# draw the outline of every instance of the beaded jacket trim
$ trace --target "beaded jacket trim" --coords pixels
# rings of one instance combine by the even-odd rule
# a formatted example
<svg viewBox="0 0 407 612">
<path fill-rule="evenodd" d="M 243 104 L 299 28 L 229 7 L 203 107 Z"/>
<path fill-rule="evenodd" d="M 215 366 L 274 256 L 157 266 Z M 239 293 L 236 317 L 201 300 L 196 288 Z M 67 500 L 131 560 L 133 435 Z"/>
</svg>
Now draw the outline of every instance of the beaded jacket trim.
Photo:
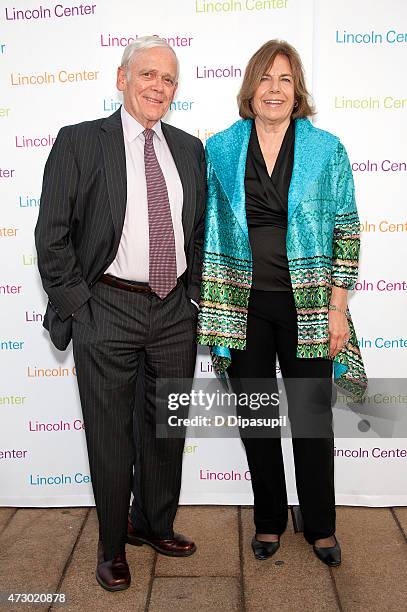
<svg viewBox="0 0 407 612">
<path fill-rule="evenodd" d="M 298 331 L 297 358 L 329 358 L 328 309 L 332 285 L 351 289 L 356 281 L 359 251 L 359 222 L 354 199 L 353 181 L 346 152 L 336 137 L 313 127 L 308 120 L 296 120 L 296 132 L 294 166 L 289 195 L 289 224 L 287 234 L 287 256 L 297 315 Z M 208 199 L 198 333 L 198 343 L 210 346 L 214 370 L 222 376 L 231 361 L 229 348 L 246 349 L 247 310 L 252 279 L 252 258 L 245 215 L 244 176 L 246 154 L 252 121 L 240 121 L 207 142 Z M 365 392 L 367 380 L 352 320 L 348 310 L 350 338 L 346 346 L 334 359 L 334 378 L 338 386 L 350 392 L 356 402 L 361 400 Z M 310 142 L 314 144 L 309 186 L 304 190 L 304 154 L 309 160 Z M 321 225 L 321 206 L 325 207 Z"/>
</svg>

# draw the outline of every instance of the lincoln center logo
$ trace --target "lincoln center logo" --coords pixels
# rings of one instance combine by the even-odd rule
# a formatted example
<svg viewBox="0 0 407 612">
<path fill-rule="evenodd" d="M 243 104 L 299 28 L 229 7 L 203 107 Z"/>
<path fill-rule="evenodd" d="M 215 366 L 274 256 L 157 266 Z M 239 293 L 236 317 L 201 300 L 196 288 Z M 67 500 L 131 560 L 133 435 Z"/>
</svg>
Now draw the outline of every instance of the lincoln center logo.
<svg viewBox="0 0 407 612">
<path fill-rule="evenodd" d="M 359 344 L 360 348 L 393 349 L 407 349 L 407 338 L 400 337 L 398 338 L 387 338 L 381 337 L 373 338 L 368 338 L 360 337 Z"/>
<path fill-rule="evenodd" d="M 13 178 L 15 175 L 15 169 L 1 168 L 0 169 L 0 179 L 4 179 Z"/>
<path fill-rule="evenodd" d="M 366 233 L 382 232 L 383 233 L 402 233 L 407 232 L 407 221 L 399 222 L 395 222 L 385 219 L 377 223 L 364 221 L 360 225 L 360 231 Z"/>
<path fill-rule="evenodd" d="M 0 238 L 10 238 L 15 237 L 17 236 L 18 228 L 14 227 L 5 227 L 1 228 L 0 226 Z"/>
<path fill-rule="evenodd" d="M 400 292 L 407 291 L 407 283 L 405 280 L 397 281 L 388 281 L 384 279 L 382 279 L 373 282 L 365 280 L 358 281 L 355 285 L 354 290 L 357 291 L 372 291 L 376 290 L 380 292 Z"/>
<path fill-rule="evenodd" d="M 53 73 L 45 71 L 41 74 L 31 74 L 11 73 L 10 80 L 12 86 L 46 85 L 52 85 L 58 83 L 66 84 L 80 82 L 94 81 L 98 79 L 99 71 L 97 70 L 89 70 L 73 71 L 65 69 L 62 69 L 57 72 Z"/>
<path fill-rule="evenodd" d="M 13 295 L 20 294 L 22 291 L 22 285 L 4 284 L 5 285 L 0 285 L 0 296 L 5 295 Z"/>
<path fill-rule="evenodd" d="M 133 43 L 138 37 L 138 35 L 130 36 L 117 35 L 113 35 L 109 33 L 105 34 L 101 33 L 100 36 L 100 45 L 103 47 L 125 47 L 129 44 Z M 165 40 L 170 46 L 175 47 L 190 47 L 194 38 L 190 36 L 177 35 L 169 36 L 168 37 L 160 36 L 159 37 Z M 159 35 L 154 34 L 155 37 Z"/>
<path fill-rule="evenodd" d="M 390 44 L 398 44 L 407 42 L 407 32 L 398 33 L 395 29 L 391 29 L 384 33 L 376 32 L 373 30 L 366 32 L 348 32 L 345 30 L 340 31 L 336 29 L 335 42 L 339 44 L 354 44 L 371 45 L 387 43 Z"/>
<path fill-rule="evenodd" d="M 232 12 L 255 11 L 264 11 L 276 9 L 286 9 L 288 4 L 288 0 L 255 0 L 233 1 L 235 0 L 209 2 L 205 0 L 195 0 L 195 13 L 223 13 Z"/>
<path fill-rule="evenodd" d="M 43 20 L 55 18 L 60 18 L 84 16 L 94 15 L 97 4 L 91 4 L 69 5 L 57 4 L 52 7 L 43 7 L 42 5 L 28 9 L 24 8 L 5 7 L 5 17 L 6 21 L 39 20 Z"/>
<path fill-rule="evenodd" d="M 239 78 L 242 76 L 242 71 L 239 67 L 235 67 L 232 65 L 228 66 L 209 67 L 205 66 L 196 66 L 196 78 L 199 79 Z"/>
<path fill-rule="evenodd" d="M 91 482 L 91 479 L 89 475 L 80 472 L 73 474 L 53 474 L 49 475 L 39 474 L 29 474 L 29 484 L 36 486 L 59 485 L 82 484 L 87 484 Z"/>
<path fill-rule="evenodd" d="M 27 366 L 27 377 L 32 378 L 46 378 L 65 377 L 76 376 L 76 371 L 75 366 L 67 368 L 60 366 L 53 368 L 39 368 L 35 366 Z"/>
<path fill-rule="evenodd" d="M 15 148 L 31 148 L 46 147 L 50 147 L 55 143 L 56 138 L 49 134 L 47 136 L 29 137 L 23 136 L 25 135 L 19 136 L 15 135 Z"/>
<path fill-rule="evenodd" d="M 405 161 L 399 161 L 391 160 L 387 159 L 379 161 L 375 161 L 369 159 L 361 161 L 356 161 L 352 162 L 352 172 L 377 172 L 381 171 L 386 172 L 407 172 L 407 165 Z"/>
<path fill-rule="evenodd" d="M 382 98 L 375 98 L 371 97 L 365 98 L 347 98 L 344 96 L 335 96 L 334 101 L 334 109 L 371 110 L 377 110 L 381 109 L 390 110 L 400 110 L 407 109 L 407 98 L 398 98 L 391 96 L 386 96 Z"/>
<path fill-rule="evenodd" d="M 230 481 L 240 481 L 244 480 L 251 481 L 250 471 L 241 472 L 231 469 L 233 470 L 222 472 L 216 472 L 201 468 L 199 471 L 199 479 L 202 480 Z"/>
</svg>

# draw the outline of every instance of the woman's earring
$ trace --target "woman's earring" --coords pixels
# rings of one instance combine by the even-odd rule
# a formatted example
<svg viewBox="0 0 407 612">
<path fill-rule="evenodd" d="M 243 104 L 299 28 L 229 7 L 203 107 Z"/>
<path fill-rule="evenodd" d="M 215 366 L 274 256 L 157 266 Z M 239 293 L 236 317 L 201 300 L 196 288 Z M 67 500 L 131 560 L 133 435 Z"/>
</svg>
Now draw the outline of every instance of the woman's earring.
<svg viewBox="0 0 407 612">
<path fill-rule="evenodd" d="M 297 109 L 299 105 L 298 100 L 295 100 L 293 108 L 293 110 L 296 110 Z"/>
</svg>

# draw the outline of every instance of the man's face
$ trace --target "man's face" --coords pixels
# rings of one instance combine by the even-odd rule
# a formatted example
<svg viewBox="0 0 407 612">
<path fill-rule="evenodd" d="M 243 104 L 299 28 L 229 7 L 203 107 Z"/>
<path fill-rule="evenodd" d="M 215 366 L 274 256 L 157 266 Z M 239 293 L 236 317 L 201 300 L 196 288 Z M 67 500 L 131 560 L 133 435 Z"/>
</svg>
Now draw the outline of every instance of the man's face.
<svg viewBox="0 0 407 612">
<path fill-rule="evenodd" d="M 119 67 L 117 75 L 117 88 L 123 92 L 124 107 L 136 120 L 146 128 L 150 128 L 165 115 L 174 97 L 177 86 L 177 66 L 174 54 L 170 49 L 159 47 L 153 47 L 136 53 L 129 68 L 129 76 L 127 70 Z"/>
</svg>

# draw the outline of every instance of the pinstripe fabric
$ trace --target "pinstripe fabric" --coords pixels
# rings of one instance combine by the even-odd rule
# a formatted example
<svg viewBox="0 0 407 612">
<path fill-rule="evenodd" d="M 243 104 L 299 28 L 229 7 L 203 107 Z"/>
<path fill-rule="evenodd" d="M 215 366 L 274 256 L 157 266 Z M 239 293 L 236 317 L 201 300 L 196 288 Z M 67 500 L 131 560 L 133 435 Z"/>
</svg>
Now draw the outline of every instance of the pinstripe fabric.
<svg viewBox="0 0 407 612">
<path fill-rule="evenodd" d="M 187 265 L 184 282 L 164 299 L 115 289 L 96 282 L 116 257 L 124 221 L 127 193 L 125 149 L 119 109 L 112 117 L 61 128 L 45 167 L 40 209 L 35 235 L 40 274 L 49 302 L 44 323 L 55 346 L 63 351 L 73 336 L 74 355 L 85 424 L 92 480 L 106 559 L 123 550 L 135 452 L 132 432 L 136 382 L 140 355 L 145 354 L 146 395 L 144 404 L 137 407 L 142 417 L 141 482 L 143 515 L 150 530 L 158 535 L 170 535 L 177 506 L 181 474 L 183 440 L 161 441 L 155 439 L 155 378 L 160 377 L 192 377 L 195 360 L 195 336 L 196 314 L 187 297 L 198 301 L 200 289 L 205 198 L 205 166 L 203 148 L 199 140 L 174 127 L 162 124 L 162 129 L 177 168 L 183 188 L 183 224 Z"/>
<path fill-rule="evenodd" d="M 136 406 L 138 412 L 137 419 L 141 424 L 140 488 L 143 519 L 149 531 L 161 537 L 170 537 L 178 502 L 181 480 L 183 439 L 156 439 L 155 425 L 156 397 L 155 382 L 157 378 L 193 378 L 196 353 L 195 331 L 196 316 L 181 284 L 163 300 L 153 295 L 128 292 L 98 283 L 92 289 L 91 309 L 92 315 L 89 324 L 73 321 L 73 348 L 85 427 L 92 481 L 99 520 L 101 538 L 104 544 L 106 559 L 124 550 L 133 468 L 136 452 L 133 436 L 133 416 L 137 373 L 141 352 L 145 357 L 145 402 Z"/>
<path fill-rule="evenodd" d="M 70 315 L 90 298 L 89 289 L 113 262 L 119 245 L 125 215 L 127 188 L 124 140 L 119 108 L 111 117 L 61 128 L 45 166 L 40 209 L 35 234 L 39 270 L 44 288 L 49 298 L 45 324 L 56 347 L 63 351 L 69 343 L 71 335 Z M 187 262 L 186 286 L 189 297 L 199 302 L 201 273 L 205 199 L 205 164 L 202 143 L 196 138 L 172 126 L 162 123 L 162 130 L 175 162 L 183 187 L 184 200 L 182 217 L 184 232 L 184 243 Z"/>
</svg>

